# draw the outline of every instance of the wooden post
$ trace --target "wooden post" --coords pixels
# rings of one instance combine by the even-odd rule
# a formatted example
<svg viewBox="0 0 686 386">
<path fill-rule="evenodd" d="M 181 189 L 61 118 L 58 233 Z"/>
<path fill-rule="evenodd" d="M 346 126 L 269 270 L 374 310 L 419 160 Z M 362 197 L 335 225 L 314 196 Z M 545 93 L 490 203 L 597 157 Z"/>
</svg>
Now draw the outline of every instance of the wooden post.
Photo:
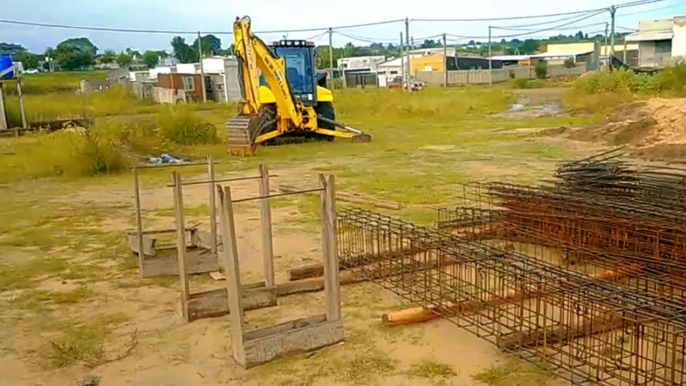
<svg viewBox="0 0 686 386">
<path fill-rule="evenodd" d="M 216 256 L 218 252 L 217 227 L 216 202 L 216 189 L 214 165 L 212 154 L 207 157 L 208 169 L 208 177 L 210 182 L 209 187 L 209 211 L 210 219 L 211 253 Z"/>
<path fill-rule="evenodd" d="M 230 187 L 218 187 L 221 206 L 221 220 L 222 238 L 224 246 L 222 253 L 226 275 L 226 279 L 228 296 L 229 315 L 232 337 L 233 357 L 240 363 L 245 363 L 243 324 L 244 317 L 243 313 L 242 298 L 237 246 L 231 194 Z"/>
<path fill-rule="evenodd" d="M 28 126 L 25 111 L 23 96 L 23 94 L 21 85 L 21 81 L 19 78 L 17 81 L 17 89 L 19 97 L 20 109 L 21 116 L 22 120 L 22 128 L 27 130 Z"/>
<path fill-rule="evenodd" d="M 320 184 L 323 189 L 322 199 L 322 224 L 324 228 L 322 233 L 323 243 L 324 269 L 325 291 L 325 298 L 327 321 L 332 322 L 339 321 L 341 318 L 340 288 L 339 265 L 337 253 L 336 226 L 335 199 L 335 186 L 334 175 L 329 175 L 328 180 L 322 175 L 320 175 Z"/>
<path fill-rule="evenodd" d="M 144 255 L 143 236 L 142 215 L 141 210 L 140 191 L 138 169 L 135 165 L 132 168 L 134 188 L 135 208 L 135 217 L 137 233 L 138 255 L 139 271 L 142 276 L 143 273 L 143 263 Z"/>
<path fill-rule="evenodd" d="M 265 197 L 260 199 L 260 216 L 262 236 L 263 270 L 265 283 L 267 287 L 271 287 L 275 285 L 274 261 L 272 228 L 269 198 L 265 198 L 270 195 L 269 178 L 269 173 L 266 165 L 259 165 L 260 179 L 260 183 L 259 190 L 260 196 Z"/>
<path fill-rule="evenodd" d="M 4 98 L 3 91 L 3 85 L 1 81 L 0 83 L 0 131 L 3 131 L 8 130 L 8 124 L 6 114 Z"/>
<path fill-rule="evenodd" d="M 173 193 L 174 197 L 176 227 L 178 268 L 180 281 L 181 295 L 181 306 L 183 315 L 186 320 L 189 320 L 188 309 L 187 305 L 190 297 L 189 286 L 187 275 L 186 260 L 185 222 L 184 215 L 184 210 L 182 194 L 182 183 L 180 175 L 176 172 L 172 172 L 172 176 L 174 183 Z"/>
</svg>

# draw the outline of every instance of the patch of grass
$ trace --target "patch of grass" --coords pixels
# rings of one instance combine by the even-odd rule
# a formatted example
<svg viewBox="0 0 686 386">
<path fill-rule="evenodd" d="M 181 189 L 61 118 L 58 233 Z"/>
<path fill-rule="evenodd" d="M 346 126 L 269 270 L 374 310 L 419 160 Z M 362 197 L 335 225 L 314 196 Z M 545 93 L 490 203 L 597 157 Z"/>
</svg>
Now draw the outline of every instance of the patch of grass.
<svg viewBox="0 0 686 386">
<path fill-rule="evenodd" d="M 482 372 L 472 376 L 475 380 L 480 381 L 490 386 L 545 386 L 554 376 L 547 372 L 543 369 L 515 357 L 508 357 L 505 362 Z"/>
<path fill-rule="evenodd" d="M 106 353 L 105 348 L 105 342 L 114 327 L 128 320 L 127 316 L 123 314 L 108 314 L 90 318 L 86 322 L 72 324 L 65 330 L 60 333 L 58 337 L 50 341 L 46 348 L 41 351 L 46 364 L 50 367 L 55 368 L 67 367 L 76 363 L 81 362 L 91 366 L 96 364 L 104 358 Z"/>
<path fill-rule="evenodd" d="M 397 362 L 386 355 L 382 354 L 376 350 L 369 349 L 364 352 L 355 354 L 353 358 L 346 362 L 342 370 L 340 378 L 346 382 L 358 385 L 368 385 L 374 378 L 378 376 L 392 373 L 397 368 Z"/>
<path fill-rule="evenodd" d="M 412 377 L 416 377 L 427 378 L 437 382 L 445 381 L 457 375 L 456 373 L 450 365 L 432 360 L 426 359 L 418 363 L 413 364 L 407 374 Z"/>
<path fill-rule="evenodd" d="M 31 308 L 42 307 L 46 305 L 69 305 L 78 303 L 88 299 L 94 296 L 94 292 L 89 288 L 85 286 L 81 286 L 70 291 L 29 291 L 23 294 L 16 300 L 16 304 L 23 308 Z"/>
<path fill-rule="evenodd" d="M 19 289 L 28 288 L 34 285 L 33 279 L 44 276 L 56 274 L 67 270 L 69 266 L 65 260 L 51 257 L 44 258 L 35 258 L 30 260 L 25 263 L 14 266 L 6 264 L 0 265 L 0 292 Z"/>
</svg>

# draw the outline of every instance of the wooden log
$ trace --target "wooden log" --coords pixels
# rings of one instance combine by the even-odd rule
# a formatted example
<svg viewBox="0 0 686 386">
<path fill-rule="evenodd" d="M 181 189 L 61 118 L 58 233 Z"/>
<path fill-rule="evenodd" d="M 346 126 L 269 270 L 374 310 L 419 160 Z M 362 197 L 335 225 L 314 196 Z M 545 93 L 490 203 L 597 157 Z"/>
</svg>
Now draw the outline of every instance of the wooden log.
<svg viewBox="0 0 686 386">
<path fill-rule="evenodd" d="M 415 307 L 382 315 L 382 323 L 387 326 L 394 326 L 421 323 L 433 320 L 445 315 L 476 312 L 485 308 L 498 306 L 518 301 L 535 296 L 539 293 L 546 293 L 546 288 L 535 288 L 531 287 L 522 292 L 517 292 L 513 290 L 508 291 L 505 295 L 495 297 L 485 301 L 468 301 L 455 303 L 449 302 L 445 302 L 439 305 L 431 305 L 424 307 Z M 614 270 L 607 270 L 589 276 L 590 278 L 601 281 L 616 281 L 630 275 L 634 275 L 639 272 L 643 267 L 639 264 L 633 264 Z"/>
<path fill-rule="evenodd" d="M 426 249 L 408 248 L 400 251 L 389 251 L 378 254 L 366 254 L 352 261 L 346 261 L 344 265 L 339 266 L 340 270 L 354 268 L 374 262 L 392 259 L 408 257 L 420 252 L 426 251 Z M 294 281 L 323 276 L 323 263 L 317 263 L 291 269 L 288 271 L 289 281 Z"/>
<path fill-rule="evenodd" d="M 512 333 L 502 335 L 497 337 L 496 344 L 501 350 L 510 351 L 534 347 L 544 343 L 549 344 L 564 344 L 569 341 L 575 339 L 599 334 L 605 332 L 615 330 L 622 327 L 625 321 L 623 318 L 617 317 L 612 318 L 591 320 L 586 321 L 579 326 L 561 326 L 551 327 L 547 330 L 539 329 L 527 332 L 516 331 Z"/>
<path fill-rule="evenodd" d="M 228 313 L 227 288 L 220 288 L 218 289 L 190 294 L 187 304 L 188 309 L 186 313 L 189 322 L 199 319 L 222 316 Z M 274 288 L 265 287 L 263 282 L 261 288 L 247 288 L 243 285 L 243 305 L 245 310 L 253 310 L 277 305 L 277 297 Z"/>
</svg>

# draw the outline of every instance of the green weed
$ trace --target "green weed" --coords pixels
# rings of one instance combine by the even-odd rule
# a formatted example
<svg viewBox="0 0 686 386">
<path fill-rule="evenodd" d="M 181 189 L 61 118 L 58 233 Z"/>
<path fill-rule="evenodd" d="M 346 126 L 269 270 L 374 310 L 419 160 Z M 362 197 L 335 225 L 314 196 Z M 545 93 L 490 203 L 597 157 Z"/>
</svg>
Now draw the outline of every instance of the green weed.
<svg viewBox="0 0 686 386">
<path fill-rule="evenodd" d="M 91 318 L 85 322 L 71 325 L 61 332 L 57 338 L 50 341 L 45 349 L 41 351 L 45 361 L 49 367 L 58 368 L 70 366 L 78 362 L 83 362 L 88 366 L 95 366 L 105 358 L 105 342 L 114 327 L 128 320 L 128 317 L 123 314 L 109 314 Z"/>
<path fill-rule="evenodd" d="M 550 373 L 541 368 L 515 357 L 508 357 L 505 362 L 482 372 L 471 376 L 476 380 L 484 383 L 490 386 L 544 386 L 554 377 Z"/>
<path fill-rule="evenodd" d="M 448 379 L 457 375 L 450 365 L 432 360 L 425 359 L 418 363 L 413 364 L 408 372 L 408 375 L 415 377 L 429 378 L 435 381 L 443 381 Z"/>
</svg>

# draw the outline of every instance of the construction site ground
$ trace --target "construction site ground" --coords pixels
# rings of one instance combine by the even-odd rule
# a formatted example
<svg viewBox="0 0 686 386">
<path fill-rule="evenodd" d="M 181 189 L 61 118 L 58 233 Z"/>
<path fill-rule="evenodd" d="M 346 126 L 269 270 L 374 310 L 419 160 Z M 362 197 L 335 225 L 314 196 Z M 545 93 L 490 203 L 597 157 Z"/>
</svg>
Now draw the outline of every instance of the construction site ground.
<svg viewBox="0 0 686 386">
<path fill-rule="evenodd" d="M 77 180 L 49 179 L 0 185 L 0 350 L 0 384 L 17 386 L 89 384 L 110 385 L 361 385 L 524 385 L 565 384 L 543 371 L 505 354 L 481 339 L 442 320 L 420 325 L 391 328 L 382 326 L 380 314 L 405 307 L 399 299 L 370 282 L 342 287 L 343 319 L 346 330 L 346 342 L 308 354 L 291 357 L 246 371 L 232 361 L 228 318 L 223 317 L 186 323 L 180 315 L 178 277 L 142 279 L 122 234 L 135 227 L 130 174 Z M 516 112 L 541 111 L 537 106 L 560 104 L 561 92 L 555 90 L 505 90 L 495 99 L 492 91 L 468 90 L 453 91 L 440 106 L 424 106 L 419 98 L 390 120 L 380 113 L 384 106 L 371 110 L 341 96 L 340 119 L 373 135 L 370 144 L 312 143 L 259 149 L 256 158 L 235 160 L 226 156 L 219 160 L 217 176 L 255 175 L 258 163 L 268 164 L 277 181 L 293 186 L 313 187 L 320 172 L 336 175 L 338 191 L 358 192 L 403 204 L 401 210 L 381 212 L 430 226 L 435 219 L 434 205 L 449 202 L 459 184 L 471 181 L 534 183 L 551 175 L 558 162 L 588 156 L 606 147 L 608 143 L 579 141 L 565 136 L 531 135 L 545 129 L 588 126 L 593 116 L 571 116 L 563 112 L 512 115 Z M 286 269 L 318 261 L 320 250 L 317 197 L 279 198 L 272 205 L 277 281 L 287 280 Z M 141 175 L 145 227 L 173 227 L 172 189 L 168 188 L 170 170 L 149 170 Z M 238 206 L 237 223 L 242 274 L 245 282 L 259 280 L 261 268 L 258 204 Z M 322 311 L 322 292 L 279 298 L 279 306 L 245 313 L 250 327 L 259 327 Z M 206 185 L 184 187 L 187 222 L 208 228 Z M 256 182 L 232 183 L 236 198 L 257 195 Z M 206 275 L 198 275 L 191 282 L 193 290 L 223 286 Z M 203 178 L 204 167 L 189 167 L 180 171 L 185 178 Z"/>
</svg>

